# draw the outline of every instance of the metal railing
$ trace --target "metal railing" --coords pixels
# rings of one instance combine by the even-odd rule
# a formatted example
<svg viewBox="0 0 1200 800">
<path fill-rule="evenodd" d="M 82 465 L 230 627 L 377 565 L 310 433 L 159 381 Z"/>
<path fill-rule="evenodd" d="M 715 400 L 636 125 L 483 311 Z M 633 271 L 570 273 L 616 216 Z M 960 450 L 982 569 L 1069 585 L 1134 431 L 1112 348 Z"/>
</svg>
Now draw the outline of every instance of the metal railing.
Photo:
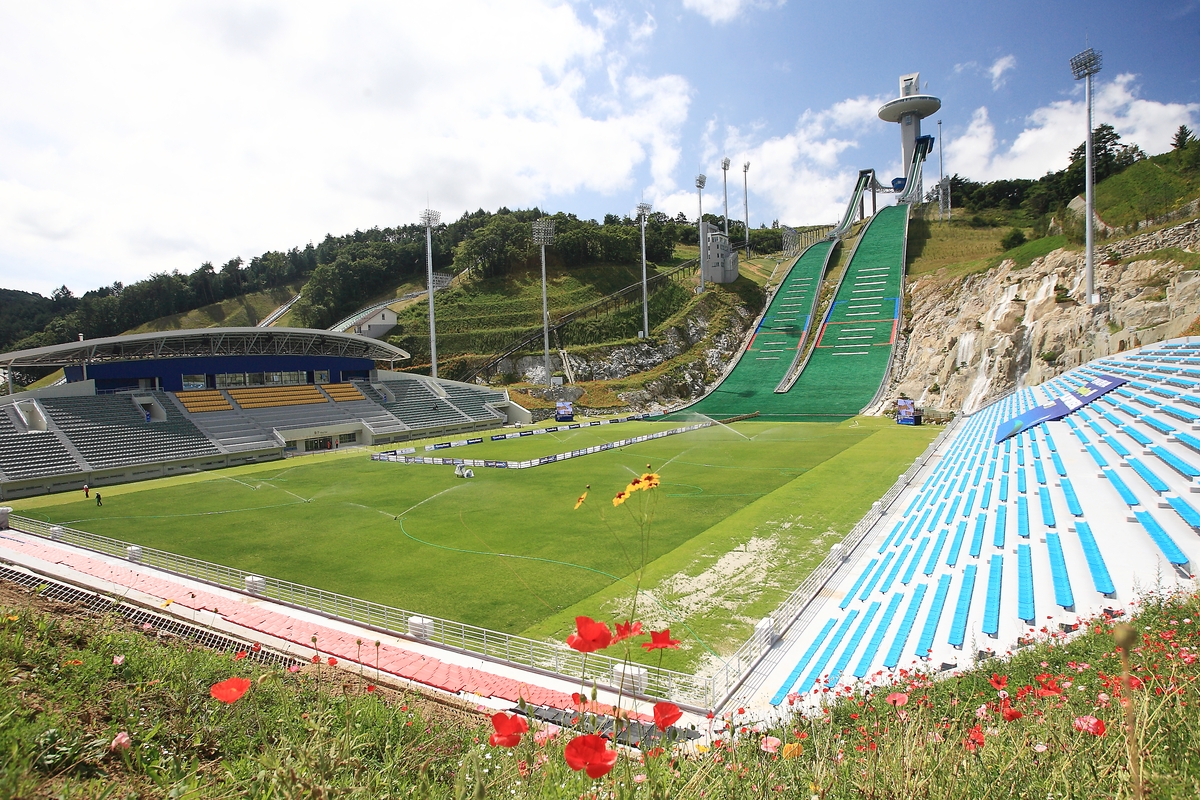
<svg viewBox="0 0 1200 800">
<path fill-rule="evenodd" d="M 15 515 L 9 519 L 13 529 L 158 569 L 232 591 L 249 594 L 414 641 L 423 642 L 572 681 L 583 681 L 616 692 L 624 682 L 626 695 L 644 698 L 667 698 L 695 710 L 719 709 L 733 694 L 779 638 L 812 607 L 812 603 L 864 541 L 897 498 L 962 420 L 956 417 L 848 534 L 837 548 L 770 614 L 771 625 L 757 627 L 751 637 L 713 672 L 705 676 L 663 669 L 596 653 L 584 655 L 558 642 L 541 641 L 386 605 L 144 546 L 131 558 L 130 543 L 104 536 Z M 631 677 L 621 677 L 628 666 L 644 670 L 644 689 L 630 693 Z M 262 581 L 260 588 L 249 593 L 247 577 Z"/>
<path fill-rule="evenodd" d="M 596 653 L 582 654 L 560 643 L 532 639 L 389 606 L 148 547 L 141 547 L 135 562 L 240 593 L 246 593 L 247 578 L 262 578 L 262 588 L 252 595 L 405 638 L 435 645 L 573 681 L 583 681 L 616 691 L 626 664 L 625 660 Z M 709 681 L 690 674 L 634 663 L 629 665 L 645 670 L 645 688 L 635 696 L 670 698 L 696 709 L 712 708 L 713 688 Z M 129 543 L 104 536 L 14 515 L 9 522 L 14 529 L 130 561 Z M 625 677 L 627 696 L 633 679 Z M 418 630 L 420 635 L 410 635 L 409 630 Z"/>
</svg>

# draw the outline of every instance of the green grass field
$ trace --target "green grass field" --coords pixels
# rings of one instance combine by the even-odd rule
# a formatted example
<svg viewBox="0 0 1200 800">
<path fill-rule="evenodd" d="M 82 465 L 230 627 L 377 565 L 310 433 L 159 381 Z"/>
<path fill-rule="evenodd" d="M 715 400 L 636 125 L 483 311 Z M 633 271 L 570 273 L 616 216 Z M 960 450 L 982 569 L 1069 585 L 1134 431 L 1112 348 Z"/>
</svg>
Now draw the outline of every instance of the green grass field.
<svg viewBox="0 0 1200 800">
<path fill-rule="evenodd" d="M 663 477 L 660 489 L 635 497 L 655 504 L 644 584 L 657 600 L 643 594 L 644 620 L 687 634 L 687 648 L 672 656 L 677 667 L 692 665 L 710 651 L 725 652 L 739 645 L 754 622 L 793 588 L 926 446 L 935 430 L 902 428 L 876 418 L 833 425 L 749 423 L 707 429 L 530 470 L 477 469 L 473 481 L 454 478 L 452 468 L 373 462 L 362 449 L 333 458 L 305 458 L 112 488 L 101 508 L 77 495 L 16 501 L 18 513 L 136 543 L 435 615 L 515 633 L 561 637 L 576 613 L 615 620 L 624 611 L 641 562 L 633 503 L 614 509 L 610 498 L 649 463 Z M 526 459 L 669 427 L 646 421 L 476 445 L 456 452 L 469 457 Z M 575 500 L 589 483 L 592 487 L 584 507 L 574 511 Z"/>
</svg>

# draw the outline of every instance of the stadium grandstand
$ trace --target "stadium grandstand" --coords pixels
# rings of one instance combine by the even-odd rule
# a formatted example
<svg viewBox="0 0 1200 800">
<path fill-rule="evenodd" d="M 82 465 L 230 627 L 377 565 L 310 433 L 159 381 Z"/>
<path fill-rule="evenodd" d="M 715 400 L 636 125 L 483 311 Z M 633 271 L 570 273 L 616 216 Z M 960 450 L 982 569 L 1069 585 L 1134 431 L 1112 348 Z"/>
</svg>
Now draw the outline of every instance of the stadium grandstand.
<svg viewBox="0 0 1200 800">
<path fill-rule="evenodd" d="M 43 389 L 11 392 L 0 400 L 0 499 L 8 499 L 281 458 L 289 454 L 384 443 L 487 429 L 511 422 L 530 422 L 530 414 L 501 392 L 472 385 L 394 371 L 395 364 L 409 354 L 386 343 L 353 334 L 291 328 L 210 328 L 106 337 L 1 354 L 0 363 L 10 372 L 63 368 L 66 381 Z"/>
<path fill-rule="evenodd" d="M 832 687 L 894 675 L 898 669 L 952 670 L 1007 653 L 1048 632 L 1073 631 L 1090 615 L 1121 615 L 1142 592 L 1193 581 L 1200 548 L 1200 437 L 1200 338 L 1162 343 L 1096 360 L 1034 387 L 1022 388 L 959 422 L 880 509 L 883 513 L 858 542 L 846 541 L 843 565 L 765 659 L 744 703 L 785 708 Z"/>
</svg>

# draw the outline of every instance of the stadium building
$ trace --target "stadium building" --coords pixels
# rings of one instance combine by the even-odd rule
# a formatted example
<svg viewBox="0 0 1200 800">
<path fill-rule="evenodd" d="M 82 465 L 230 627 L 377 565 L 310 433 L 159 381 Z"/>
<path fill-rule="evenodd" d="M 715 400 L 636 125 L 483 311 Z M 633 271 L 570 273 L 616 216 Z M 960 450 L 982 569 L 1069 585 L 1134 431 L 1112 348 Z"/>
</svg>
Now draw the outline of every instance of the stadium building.
<svg viewBox="0 0 1200 800">
<path fill-rule="evenodd" d="M 62 367 L 65 380 L 41 390 L 11 393 L 0 400 L 0 499 L 8 499 L 282 458 L 289 454 L 404 441 L 435 435 L 461 434 L 530 420 L 529 412 L 509 400 L 507 393 L 463 383 L 393 371 L 409 354 L 384 342 L 351 334 L 293 328 L 210 328 L 106 337 L 1 354 L 0 365 L 12 371 Z"/>
</svg>

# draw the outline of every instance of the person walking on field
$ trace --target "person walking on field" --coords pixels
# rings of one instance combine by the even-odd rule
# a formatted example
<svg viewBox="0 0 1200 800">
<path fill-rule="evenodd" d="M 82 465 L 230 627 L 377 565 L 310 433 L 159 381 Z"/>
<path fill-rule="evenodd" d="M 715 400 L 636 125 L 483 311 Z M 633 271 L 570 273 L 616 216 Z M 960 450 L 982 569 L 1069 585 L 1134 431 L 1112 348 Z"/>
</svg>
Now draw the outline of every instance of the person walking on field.
<svg viewBox="0 0 1200 800">
<path fill-rule="evenodd" d="M 85 483 L 83 486 L 83 490 L 85 495 L 86 500 L 89 496 L 89 488 L 88 484 Z"/>
<path fill-rule="evenodd" d="M 98 507 L 103 505 L 102 500 L 102 498 L 100 492 L 97 492 L 96 498 L 97 504 Z"/>
</svg>

